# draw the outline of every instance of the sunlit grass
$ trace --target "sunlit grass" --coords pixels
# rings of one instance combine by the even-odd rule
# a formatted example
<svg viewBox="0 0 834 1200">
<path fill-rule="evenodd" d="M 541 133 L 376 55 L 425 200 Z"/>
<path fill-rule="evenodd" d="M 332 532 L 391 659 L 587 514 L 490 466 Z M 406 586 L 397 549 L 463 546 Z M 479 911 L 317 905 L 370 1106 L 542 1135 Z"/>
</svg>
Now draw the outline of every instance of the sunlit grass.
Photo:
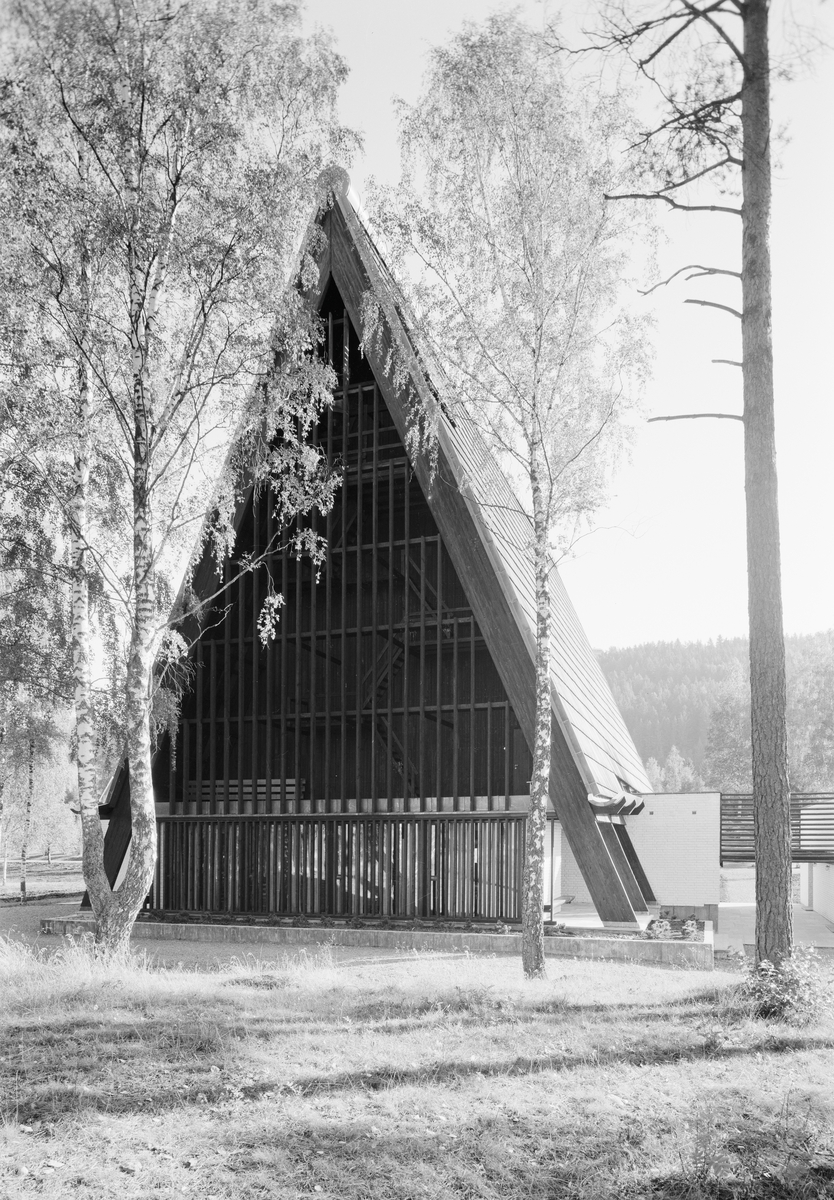
<svg viewBox="0 0 834 1200">
<path fill-rule="evenodd" d="M 799 1030 L 754 1020 L 735 992 L 738 976 L 568 960 L 550 963 L 547 981 L 524 982 L 516 959 L 415 955 L 397 963 L 379 959 L 339 964 L 327 947 L 268 961 L 246 954 L 219 970 L 157 969 L 147 957 L 104 966 L 81 943 L 69 944 L 50 956 L 0 940 L 0 1097 L 0 1198 L 187 1195 L 224 1198 L 322 1196 L 344 1198 L 501 1197 L 820 1196 L 833 1194 L 834 1162 L 828 1140 L 834 1102 L 834 1026 L 823 1024 Z M 766 1179 L 777 1180 L 782 1190 L 761 1191 Z"/>
</svg>

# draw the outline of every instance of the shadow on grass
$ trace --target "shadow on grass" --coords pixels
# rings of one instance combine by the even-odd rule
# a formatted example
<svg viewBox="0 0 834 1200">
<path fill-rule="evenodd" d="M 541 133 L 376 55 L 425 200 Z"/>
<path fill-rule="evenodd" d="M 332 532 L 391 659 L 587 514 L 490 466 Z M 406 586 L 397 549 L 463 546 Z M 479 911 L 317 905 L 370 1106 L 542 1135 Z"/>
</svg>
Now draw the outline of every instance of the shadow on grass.
<svg viewBox="0 0 834 1200">
<path fill-rule="evenodd" d="M 316 1103 L 284 1108 L 285 1117 L 276 1129 L 274 1109 L 242 1105 L 231 1111 L 199 1108 L 176 1123 L 187 1147 L 195 1129 L 211 1121 L 212 1163 L 204 1167 L 202 1179 L 189 1172 L 190 1195 L 221 1191 L 225 1195 L 312 1195 L 317 1191 L 346 1200 L 363 1200 L 370 1195 L 390 1200 L 413 1200 L 414 1196 L 475 1197 L 526 1200 L 531 1196 L 561 1200 L 715 1200 L 812 1200 L 827 1195 L 825 1174 L 808 1162 L 792 1169 L 790 1181 L 785 1181 L 788 1142 L 763 1125 L 771 1153 L 747 1167 L 741 1157 L 727 1158 L 728 1145 L 722 1137 L 714 1144 L 727 1160 L 723 1171 L 738 1170 L 736 1179 L 720 1178 L 695 1170 L 690 1136 L 669 1126 L 664 1129 L 679 1150 L 680 1168 L 661 1175 L 655 1171 L 656 1133 L 634 1114 L 600 1123 L 588 1122 L 582 1110 L 565 1113 L 551 1128 L 543 1128 L 539 1117 L 510 1106 L 474 1114 L 462 1097 L 454 1114 L 443 1117 L 428 1094 L 418 1116 L 413 1107 L 382 1109 L 373 1098 L 364 1107 L 355 1098 L 333 1106 L 323 1117 Z"/>
<path fill-rule="evenodd" d="M 307 1072 L 289 1079 L 258 1078 L 247 1048 L 281 1039 L 282 1044 L 294 1031 L 266 1018 L 231 1021 L 185 1013 L 178 1020 L 119 1017 L 114 1020 L 74 1019 L 57 1026 L 21 1025 L 9 1030 L 6 1054 L 0 1057 L 0 1117 L 26 1122 L 84 1110 L 108 1112 L 163 1111 L 198 1103 L 213 1105 L 232 1099 L 254 1100 L 265 1095 L 305 1097 L 381 1091 L 399 1087 L 445 1085 L 475 1077 L 508 1078 L 622 1066 L 660 1066 L 707 1060 L 733 1062 L 763 1053 L 776 1054 L 834 1048 L 834 1037 L 772 1029 L 741 1044 L 713 1041 L 710 1036 L 682 1025 L 676 1027 L 688 1040 L 634 1040 L 635 1033 L 622 1025 L 615 1033 L 620 1044 L 573 1046 L 544 1054 L 516 1054 L 493 1060 L 482 1056 L 352 1070 Z M 600 1025 L 599 1033 L 610 1038 L 610 1025 Z M 466 1024 L 484 1024 L 473 1015 Z M 633 1009 L 633 1019 L 641 1018 L 641 1008 Z M 322 1025 L 311 1025 L 316 1034 L 324 1031 Z M 584 1029 L 585 1039 L 599 1035 Z M 345 1022 L 332 1026 L 345 1033 Z M 572 1028 L 567 1024 L 562 1031 L 569 1037 Z M 550 1035 L 559 1026 L 547 1025 Z"/>
<path fill-rule="evenodd" d="M 273 1155 L 293 1164 L 310 1191 L 318 1181 L 346 1200 L 380 1194 L 392 1199 L 431 1194 L 502 1197 L 511 1200 L 535 1196 L 576 1200 L 747 1200 L 816 1200 L 831 1195 L 832 1167 L 814 1165 L 810 1148 L 803 1162 L 795 1160 L 795 1131 L 763 1125 L 758 1131 L 768 1150 L 747 1162 L 743 1155 L 727 1156 L 732 1147 L 718 1135 L 713 1150 L 724 1158 L 722 1177 L 696 1169 L 693 1144 L 678 1141 L 670 1125 L 666 1132 L 675 1138 L 680 1167 L 662 1175 L 652 1168 L 657 1142 L 643 1120 L 634 1115 L 600 1124 L 588 1123 L 581 1111 L 565 1117 L 565 1124 L 546 1130 L 535 1115 L 498 1111 L 486 1118 L 465 1113 L 459 1122 L 445 1128 L 429 1115 L 424 1127 L 406 1118 L 396 1133 L 383 1133 L 373 1125 L 374 1105 L 368 1115 L 307 1126 L 303 1115 L 295 1129 L 287 1128 L 274 1144 Z M 244 1136 L 237 1134 L 238 1165 L 264 1168 L 264 1146 L 270 1144 L 269 1118 L 254 1111 Z"/>
<path fill-rule="evenodd" d="M 476 1029 L 538 1029 L 549 1036 L 560 1029 L 559 1019 L 581 1016 L 610 1017 L 610 1005 L 571 1003 L 555 998 L 521 1008 L 500 999 L 493 1002 L 446 996 L 420 1001 L 383 1001 L 347 1008 L 343 1014 L 304 1012 L 247 1013 L 239 1016 L 235 999 L 227 995 L 213 1007 L 208 1019 L 205 1005 L 171 1004 L 173 1011 L 160 1014 L 158 1001 L 138 1000 L 114 1011 L 69 1013 L 60 1021 L 38 1018 L 7 1025 L 3 1038 L 9 1047 L 37 1045 L 41 1050 L 62 1048 L 68 1039 L 113 1037 L 119 1045 L 130 1041 L 165 1046 L 175 1041 L 188 1048 L 201 1039 L 207 1025 L 217 1032 L 218 1048 L 240 1042 L 268 1042 L 305 1033 L 327 1035 L 374 1033 L 394 1037 L 416 1032 L 465 1031 Z M 629 1023 L 637 1030 L 651 1024 L 670 1024 L 670 1014 L 678 1019 L 673 1027 L 680 1030 L 716 1016 L 713 998 L 695 998 L 661 1004 L 621 1004 L 616 1008 L 620 1035 L 627 1032 Z M 77 997 L 68 997 L 69 1002 L 83 1002 L 86 998 L 81 991 Z"/>
<path fill-rule="evenodd" d="M 582 1054 L 555 1054 L 535 1056 L 519 1056 L 505 1061 L 445 1061 L 414 1068 L 384 1068 L 327 1075 L 300 1077 L 283 1090 L 303 1096 L 355 1089 L 378 1090 L 393 1086 L 447 1083 L 473 1076 L 488 1077 L 516 1077 L 551 1072 L 560 1073 L 588 1067 L 639 1066 L 662 1066 L 703 1060 L 730 1061 L 761 1053 L 781 1054 L 793 1051 L 828 1049 L 834 1048 L 834 1038 L 797 1037 L 778 1039 L 764 1038 L 743 1046 L 727 1045 L 706 1049 L 704 1044 L 685 1046 L 646 1046 L 607 1050 L 594 1049 Z"/>
</svg>

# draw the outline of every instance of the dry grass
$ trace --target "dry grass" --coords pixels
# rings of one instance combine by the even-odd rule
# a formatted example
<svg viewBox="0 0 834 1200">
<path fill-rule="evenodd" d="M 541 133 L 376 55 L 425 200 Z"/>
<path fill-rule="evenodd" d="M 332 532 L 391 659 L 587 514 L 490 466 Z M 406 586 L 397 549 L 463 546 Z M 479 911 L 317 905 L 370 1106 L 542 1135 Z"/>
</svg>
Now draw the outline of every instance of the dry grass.
<svg viewBox="0 0 834 1200">
<path fill-rule="evenodd" d="M 567 960 L 551 964 L 548 982 L 524 983 L 515 959 L 420 956 L 401 962 L 371 961 L 336 965 L 328 949 L 264 964 L 250 955 L 215 973 L 155 969 L 144 960 L 104 968 L 73 944 L 48 959 L 13 943 L 0 941 L 0 1096 L 0 1197 L 194 1198 L 319 1197 L 392 1200 L 651 1197 L 812 1197 L 833 1195 L 834 1024 L 795 1030 L 754 1021 L 733 997 L 734 977 Z"/>
</svg>

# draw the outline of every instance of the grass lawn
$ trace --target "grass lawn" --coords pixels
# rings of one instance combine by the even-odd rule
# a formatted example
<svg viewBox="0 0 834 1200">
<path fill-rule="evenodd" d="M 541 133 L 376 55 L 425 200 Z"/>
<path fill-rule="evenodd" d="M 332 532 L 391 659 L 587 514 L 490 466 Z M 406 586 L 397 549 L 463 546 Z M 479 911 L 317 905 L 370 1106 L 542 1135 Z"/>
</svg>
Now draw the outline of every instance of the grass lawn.
<svg viewBox="0 0 834 1200">
<path fill-rule="evenodd" d="M 55 856 L 50 865 L 44 856 L 29 859 L 27 874 L 27 893 L 30 898 L 45 895 L 83 893 L 85 889 L 81 867 L 81 857 Z M 18 901 L 20 896 L 20 860 L 12 860 L 7 863 L 5 883 L 0 863 L 0 901 Z"/>
<path fill-rule="evenodd" d="M 419 955 L 399 961 L 357 960 L 336 965 L 328 949 L 265 963 L 246 957 L 215 973 L 151 968 L 146 964 L 104 968 L 72 946 L 46 958 L 17 943 L 0 940 L 0 1197 L 194 1198 L 318 1197 L 342 1200 L 443 1198 L 798 1197 L 834 1196 L 834 1022 L 799 1029 L 751 1020 L 731 996 L 738 976 L 565 960 L 551 963 L 547 982 L 525 983 L 517 959 Z"/>
</svg>

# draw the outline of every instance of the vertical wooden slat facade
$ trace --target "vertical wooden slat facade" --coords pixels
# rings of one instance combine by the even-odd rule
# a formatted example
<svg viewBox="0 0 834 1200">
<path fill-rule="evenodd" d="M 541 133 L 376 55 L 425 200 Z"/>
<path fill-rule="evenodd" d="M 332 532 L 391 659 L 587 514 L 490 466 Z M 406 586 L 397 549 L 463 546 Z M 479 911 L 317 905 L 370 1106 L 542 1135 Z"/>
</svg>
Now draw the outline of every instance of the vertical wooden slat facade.
<svg viewBox="0 0 834 1200">
<path fill-rule="evenodd" d="M 160 817 L 158 865 L 149 905 L 158 910 L 406 919 L 514 921 L 520 920 L 520 887 L 523 865 L 525 818 L 521 813 L 376 815 L 367 813 L 311 815 Z"/>
<path fill-rule="evenodd" d="M 170 817 L 345 812 L 504 812 L 522 807 L 529 792 L 530 754 L 501 680 L 399 436 L 333 286 L 323 306 L 334 364 L 347 366 L 348 381 L 314 435 L 331 462 L 339 464 L 344 478 L 333 510 L 316 527 L 328 537 L 327 557 L 318 577 L 312 562 L 291 552 L 292 529 L 279 534 L 269 561 L 269 574 L 284 598 L 277 637 L 263 648 L 257 634 L 258 574 L 243 575 L 208 617 L 194 656 L 195 684 L 184 698 L 175 767 L 165 745 L 156 760 L 157 800 L 167 803 Z M 240 547 L 267 546 L 273 533 L 270 496 L 250 497 L 237 534 Z"/>
</svg>

